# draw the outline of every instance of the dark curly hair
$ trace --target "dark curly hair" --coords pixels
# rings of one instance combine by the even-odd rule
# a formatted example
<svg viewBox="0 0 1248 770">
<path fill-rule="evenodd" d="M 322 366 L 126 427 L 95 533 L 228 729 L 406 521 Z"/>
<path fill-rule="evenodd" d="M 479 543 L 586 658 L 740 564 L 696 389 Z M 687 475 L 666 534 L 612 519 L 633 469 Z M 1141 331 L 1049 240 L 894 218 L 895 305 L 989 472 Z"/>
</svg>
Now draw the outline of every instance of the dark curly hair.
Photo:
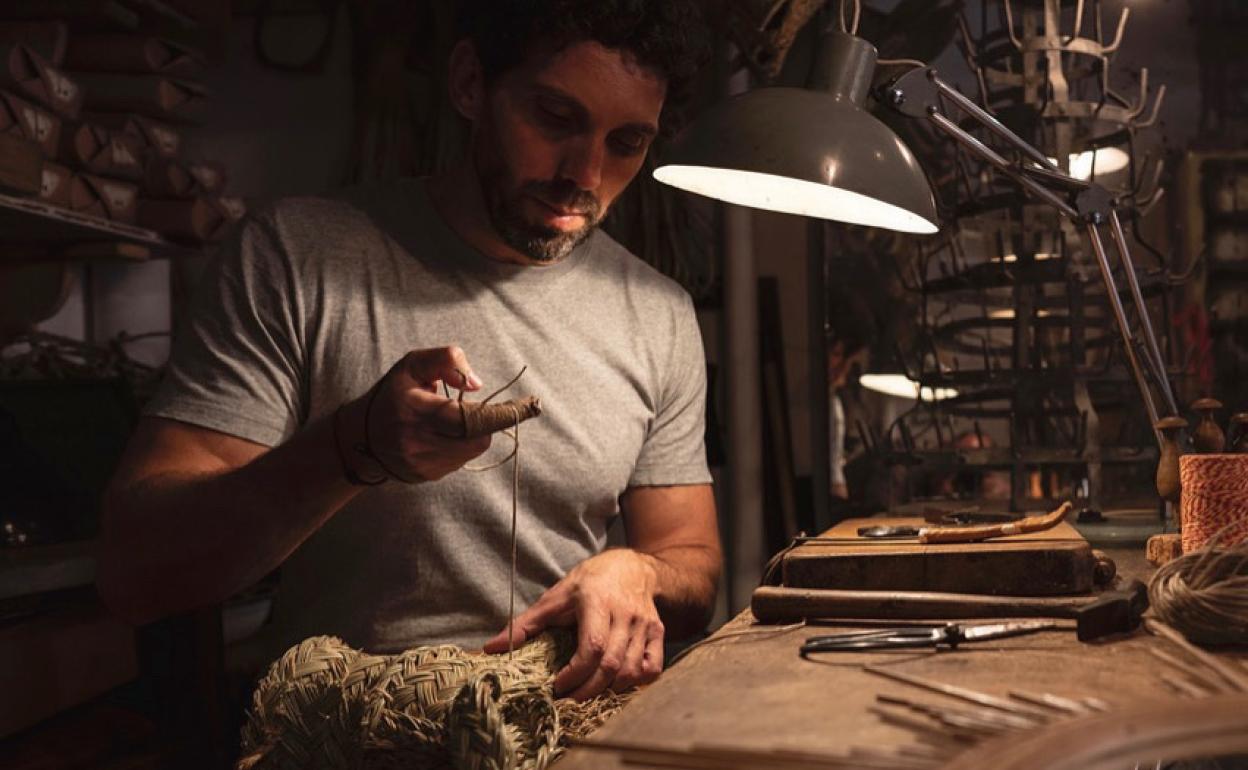
<svg viewBox="0 0 1248 770">
<path fill-rule="evenodd" d="M 663 133 L 671 133 L 678 127 L 681 110 L 690 95 L 695 76 L 707 57 L 708 49 L 698 0 L 459 0 L 459 33 L 473 42 L 488 82 L 524 61 L 537 48 L 555 53 L 579 41 L 593 40 L 609 48 L 625 50 L 633 54 L 641 65 L 655 70 L 667 80 L 667 93 L 661 118 Z"/>
</svg>

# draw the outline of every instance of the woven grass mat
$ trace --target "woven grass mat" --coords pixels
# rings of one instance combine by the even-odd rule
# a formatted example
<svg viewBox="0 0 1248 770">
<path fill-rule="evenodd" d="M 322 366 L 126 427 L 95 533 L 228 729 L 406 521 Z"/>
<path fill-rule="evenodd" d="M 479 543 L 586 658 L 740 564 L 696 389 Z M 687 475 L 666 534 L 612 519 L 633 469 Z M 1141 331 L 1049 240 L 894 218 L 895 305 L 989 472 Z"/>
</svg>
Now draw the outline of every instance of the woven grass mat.
<svg viewBox="0 0 1248 770">
<path fill-rule="evenodd" d="M 561 753 L 569 739 L 585 737 L 623 706 L 629 696 L 609 692 L 584 702 L 553 698 L 553 676 L 574 652 L 575 639 L 568 635 L 543 634 L 509 656 L 469 653 L 450 645 L 419 647 L 392 656 L 372 655 L 353 649 L 335 637 L 310 637 L 286 652 L 270 669 L 255 691 L 250 715 L 242 735 L 243 751 L 237 770 L 301 770 L 388 769 L 541 770 Z"/>
</svg>

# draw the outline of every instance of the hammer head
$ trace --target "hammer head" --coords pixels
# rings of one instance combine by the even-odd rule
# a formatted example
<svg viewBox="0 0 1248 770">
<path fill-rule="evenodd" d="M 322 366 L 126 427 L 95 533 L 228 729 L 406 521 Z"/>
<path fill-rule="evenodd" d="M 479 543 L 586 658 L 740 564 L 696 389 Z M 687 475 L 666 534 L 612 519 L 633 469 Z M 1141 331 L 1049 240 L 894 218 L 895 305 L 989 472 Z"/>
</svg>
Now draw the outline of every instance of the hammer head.
<svg viewBox="0 0 1248 770">
<path fill-rule="evenodd" d="M 1121 589 L 1103 594 L 1075 612 L 1078 640 L 1085 642 L 1113 634 L 1129 632 L 1138 627 L 1141 621 L 1141 616 L 1149 605 L 1147 588 L 1141 581 L 1133 580 Z"/>
</svg>

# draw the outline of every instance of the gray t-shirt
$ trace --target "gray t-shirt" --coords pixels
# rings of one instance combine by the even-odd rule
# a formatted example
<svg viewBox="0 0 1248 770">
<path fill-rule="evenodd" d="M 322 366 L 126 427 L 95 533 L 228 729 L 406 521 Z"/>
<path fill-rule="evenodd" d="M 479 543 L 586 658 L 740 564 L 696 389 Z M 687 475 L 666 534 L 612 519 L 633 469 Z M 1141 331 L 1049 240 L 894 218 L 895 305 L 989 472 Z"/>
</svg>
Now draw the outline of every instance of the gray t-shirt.
<svg viewBox="0 0 1248 770">
<path fill-rule="evenodd" d="M 312 421 L 329 415 L 338 405 L 363 393 L 409 350 L 455 345 L 462 347 L 487 390 L 501 386 L 527 364 L 529 372 L 502 398 L 532 394 L 542 399 L 543 415 L 522 425 L 517 612 L 578 564 L 602 549 L 621 494 L 632 486 L 709 484 L 703 444 L 706 364 L 692 303 L 683 290 L 599 231 L 554 266 L 526 267 L 494 261 L 465 245 L 432 208 L 422 179 L 331 198 L 288 199 L 246 222 L 237 242 L 205 275 L 191 323 L 177 343 L 164 383 L 145 413 L 191 423 L 274 447 Z M 357 646 L 385 653 L 435 641 L 477 646 L 506 625 L 512 475 L 509 465 L 485 472 L 458 471 L 436 482 L 408 486 L 394 482 L 364 491 L 307 540 L 283 565 L 271 637 L 275 650 L 314 634 L 334 634 Z M 479 465 L 506 455 L 512 442 L 498 435 Z"/>
</svg>

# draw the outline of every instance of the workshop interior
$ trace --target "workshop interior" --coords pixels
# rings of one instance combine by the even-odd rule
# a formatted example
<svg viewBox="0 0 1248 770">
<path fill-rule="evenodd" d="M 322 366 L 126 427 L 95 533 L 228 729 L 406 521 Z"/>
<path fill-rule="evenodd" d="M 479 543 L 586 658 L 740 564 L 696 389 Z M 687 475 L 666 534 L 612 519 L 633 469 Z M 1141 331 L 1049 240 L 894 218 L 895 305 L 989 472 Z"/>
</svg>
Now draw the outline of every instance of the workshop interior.
<svg viewBox="0 0 1248 770">
<path fill-rule="evenodd" d="M 683 29 L 665 0 L 5 0 L 0 8 L 0 766 L 17 770 L 511 768 L 898 768 L 1248 768 L 1248 3 L 1231 0 L 687 0 L 699 13 Z M 678 110 L 674 88 L 639 150 L 608 143 L 603 168 L 629 170 L 603 206 L 608 170 L 522 184 L 542 196 L 569 183 L 590 214 L 531 196 L 555 234 L 581 220 L 580 241 L 555 257 L 524 251 L 495 213 L 509 177 L 479 170 L 523 157 L 535 141 L 513 122 L 483 120 L 522 79 L 575 67 L 579 54 L 607 56 L 600 94 L 569 117 L 543 114 L 542 148 L 598 141 L 601 125 L 676 76 L 654 64 L 674 39 L 701 51 Z M 565 583 L 600 556 L 625 553 L 675 569 L 647 550 L 645 529 L 671 534 L 693 488 L 708 488 L 709 595 L 692 628 L 673 620 L 682 600 L 653 585 L 643 597 L 659 631 L 616 650 L 649 673 L 611 682 L 611 635 L 581 690 L 564 686 L 590 653 L 590 604 Z M 423 589 L 436 593 L 440 637 L 376 645 L 332 613 L 401 614 L 400 628 L 422 628 Z M 396 426 L 441 424 L 426 440 L 456 461 L 437 472 L 379 448 Z M 362 207 L 358 235 L 337 216 L 359 190 L 428 190 L 421 214 Z M 513 40 L 519 63 L 481 52 L 464 19 L 555 18 L 495 34 Z M 363 502 L 433 500 L 400 541 Z M 255 546 L 320 495 L 324 515 L 281 548 Z M 130 568 L 167 610 L 126 612 L 115 587 Z M 258 425 L 235 435 L 218 418 L 168 410 L 188 393 Z M 290 364 L 292 388 L 263 416 L 230 395 L 271 386 Z M 382 260 L 406 251 L 446 259 L 424 274 L 447 299 Z M 463 361 L 487 361 L 486 338 L 543 352 L 500 355 L 482 390 Z M 212 549 L 248 562 L 233 582 L 199 579 Z M 284 638 L 281 603 L 296 600 L 323 621 Z M 213 501 L 156 504 L 180 473 Z M 464 346 L 432 375 L 406 350 Z M 308 567 L 342 555 L 332 591 L 316 589 Z M 578 37 L 568 18 L 609 19 L 614 37 Z M 605 607 L 642 589 L 623 580 L 597 584 Z M 440 516 L 472 540 L 424 543 Z M 415 297 L 389 330 L 369 308 Z M 542 505 L 571 510 L 593 495 L 581 521 L 555 521 Z M 594 287 L 577 307 L 549 280 Z M 182 530 L 187 558 L 151 556 Z M 497 608 L 483 634 L 470 616 L 475 602 Z M 647 23 L 660 28 L 652 47 L 630 42 Z M 392 392 L 426 406 L 391 413 Z M 358 576 L 370 599 L 342 601 Z M 158 470 L 133 482 L 136 456 Z M 399 351 L 374 367 L 372 350 Z"/>
</svg>

